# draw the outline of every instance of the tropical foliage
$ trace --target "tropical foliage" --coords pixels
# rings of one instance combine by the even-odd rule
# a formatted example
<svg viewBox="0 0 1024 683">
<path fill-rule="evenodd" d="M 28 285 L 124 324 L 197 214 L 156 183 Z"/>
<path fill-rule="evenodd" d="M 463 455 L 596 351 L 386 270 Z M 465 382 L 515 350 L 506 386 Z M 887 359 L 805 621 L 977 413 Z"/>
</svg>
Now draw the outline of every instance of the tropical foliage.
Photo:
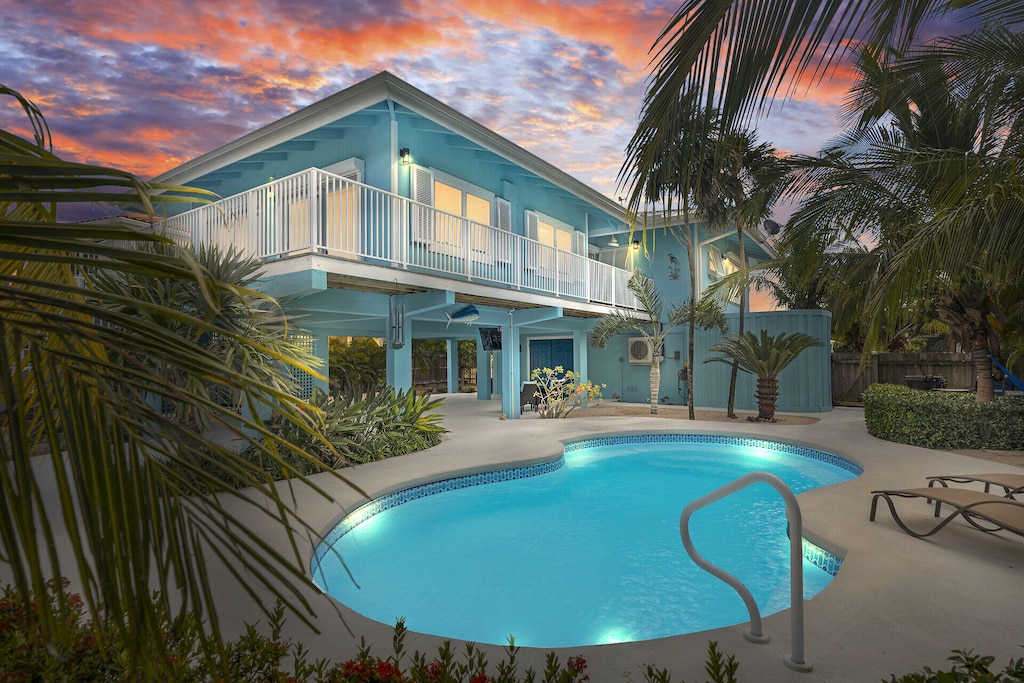
<svg viewBox="0 0 1024 683">
<path fill-rule="evenodd" d="M 717 156 L 704 164 L 702 190 L 696 195 L 701 199 L 697 210 L 710 229 L 720 231 L 731 228 L 736 232 L 741 271 L 734 288 L 739 298 L 738 333 L 744 333 L 749 284 L 746 279 L 747 258 L 745 233 L 753 230 L 770 217 L 775 203 L 786 186 L 790 172 L 789 167 L 771 144 L 757 141 L 756 133 L 739 130 L 721 130 L 721 121 L 715 112 L 713 133 L 722 138 L 722 144 L 717 147 Z M 734 406 L 738 365 L 734 362 L 731 370 L 727 410 L 728 417 L 735 418 Z"/>
<path fill-rule="evenodd" d="M 644 126 L 639 128 L 634 139 L 647 135 L 650 129 L 672 131 L 682 93 L 704 112 L 719 111 L 726 131 L 739 128 L 778 104 L 777 98 L 793 94 L 831 76 L 843 63 L 841 58 L 850 46 L 865 45 L 889 54 L 905 53 L 919 38 L 922 28 L 930 18 L 957 10 L 976 25 L 1011 26 L 1024 21 L 1024 7 L 1020 3 L 983 0 L 789 0 L 684 0 L 652 47 L 653 68 L 644 102 Z M 683 152 L 688 160 L 714 157 L 721 141 L 699 138 Z M 643 177 L 658 165 L 656 154 L 643 153 L 627 161 Z M 976 52 L 974 64 L 1000 62 L 1005 56 L 998 49 Z"/>
<path fill-rule="evenodd" d="M 539 418 L 564 418 L 577 408 L 583 408 L 595 402 L 600 403 L 602 390 L 606 385 L 596 385 L 588 381 L 582 383 L 578 382 L 579 376 L 573 371 L 566 371 L 561 365 L 551 369 L 547 367 L 534 369 L 530 378 L 537 386 L 537 397 L 539 401 L 537 409 Z"/>
<path fill-rule="evenodd" d="M 309 457 L 299 460 L 290 457 L 292 467 L 307 475 L 349 465 L 374 461 L 427 449 L 439 443 L 446 430 L 442 425 L 442 416 L 434 411 L 441 405 L 442 399 L 434 399 L 427 393 L 399 390 L 383 385 L 372 387 L 366 393 L 356 384 L 327 393 L 315 387 L 307 409 L 317 418 L 315 431 L 300 428 L 279 414 L 267 421 L 267 430 Z M 266 463 L 261 456 L 261 449 L 251 446 L 242 453 L 243 457 L 266 469 L 275 480 L 289 475 L 275 463 Z"/>
<path fill-rule="evenodd" d="M 372 387 L 382 384 L 386 381 L 386 350 L 381 339 L 367 337 L 329 337 L 329 373 L 332 387 L 354 386 L 365 392 Z"/>
<path fill-rule="evenodd" d="M 245 335 L 249 330 L 218 326 L 225 303 L 259 296 L 218 278 L 184 250 L 172 249 L 168 238 L 111 220 L 90 224 L 61 222 L 61 208 L 80 202 L 130 202 L 153 214 L 155 202 L 197 201 L 204 197 L 186 188 L 153 186 L 116 169 L 67 162 L 52 153 L 48 129 L 39 109 L 9 88 L 0 87 L 0 94 L 14 97 L 29 120 L 33 140 L 0 129 L 0 324 L 3 328 L 2 363 L 8 370 L 0 383 L 0 500 L 0 571 L 9 578 L 25 611 L 53 577 L 71 576 L 101 642 L 120 641 L 124 666 L 149 678 L 173 680 L 160 616 L 192 610 L 210 626 L 199 633 L 210 668 L 223 670 L 227 662 L 207 571 L 217 561 L 248 577 L 238 585 L 268 612 L 263 596 L 281 597 L 308 624 L 310 609 L 299 597 L 306 582 L 298 537 L 317 533 L 295 517 L 265 472 L 161 410 L 166 402 L 243 441 L 253 439 L 263 458 L 297 478 L 302 474 L 280 456 L 292 448 L 247 416 L 271 410 L 308 430 L 311 418 L 281 380 L 250 371 L 251 365 L 226 363 L 222 353 L 196 341 L 216 334 L 252 354 L 273 357 L 282 369 L 316 373 L 303 359 Z M 171 310 L 155 300 L 136 300 L 131 292 L 105 291 L 93 285 L 98 272 L 193 284 L 197 310 Z M 281 552 L 237 516 L 250 505 L 283 526 L 287 551 Z M 33 612 L 35 636 L 54 643 L 61 631 L 60 614 Z M 243 496 L 203 466 L 213 461 L 250 487 Z M 241 414 L 209 398 L 221 390 L 242 396 Z M 208 393 L 193 395 L 183 377 L 208 383 Z M 40 478 L 52 479 L 56 498 L 43 497 Z M 220 496 L 194 496 L 196 480 Z M 179 327 L 170 330 L 161 318 L 173 319 Z M 157 601 L 150 598 L 154 587 L 163 589 Z"/>
<path fill-rule="evenodd" d="M 821 344 L 817 340 L 803 333 L 782 333 L 774 336 L 762 329 L 759 335 L 750 332 L 724 337 L 720 343 L 709 348 L 711 352 L 723 354 L 726 358 L 710 358 L 704 362 L 736 362 L 741 369 L 758 377 L 755 397 L 758 403 L 757 421 L 773 422 L 779 393 L 778 375 L 806 349 Z"/>
<path fill-rule="evenodd" d="M 323 659 L 312 660 L 303 644 L 283 639 L 284 611 L 279 605 L 270 611 L 265 628 L 246 623 L 244 634 L 225 644 L 227 666 L 222 670 L 210 669 L 203 660 L 203 622 L 191 611 L 174 616 L 162 611 L 162 601 L 156 599 L 157 625 L 165 635 L 168 663 L 166 680 L 178 683 L 198 683 L 212 680 L 275 683 L 522 683 L 541 681 L 545 683 L 582 683 L 589 680 L 585 659 L 571 655 L 563 665 L 552 651 L 543 670 L 520 669 L 514 640 L 506 649 L 506 657 L 491 668 L 483 653 L 470 643 L 460 657 L 448 641 L 439 647 L 435 657 L 405 650 L 406 629 L 402 620 L 397 621 L 392 642 L 393 654 L 385 658 L 375 657 L 364 640 L 357 656 L 339 664 Z M 99 636 L 109 630 L 87 618 L 80 595 L 65 593 L 68 581 L 50 582 L 45 593 L 29 601 L 8 585 L 0 594 L 0 672 L 0 681 L 66 681 L 139 680 L 125 664 L 126 646 L 119 638 L 100 640 Z M 54 643 L 40 637 L 37 627 L 41 611 L 58 620 L 60 638 Z M 19 607 L 27 602 L 31 607 L 27 610 Z"/>
<path fill-rule="evenodd" d="M 103 267 L 83 268 L 79 271 L 90 287 L 105 297 L 121 294 L 126 295 L 125 300 L 109 301 L 108 307 L 125 318 L 142 318 L 176 336 L 194 340 L 197 345 L 221 359 L 224 366 L 275 387 L 281 392 L 296 393 L 291 374 L 282 372 L 279 358 L 288 357 L 314 368 L 321 362 L 303 343 L 304 332 L 292 325 L 279 302 L 252 289 L 262 274 L 259 262 L 231 247 L 225 249 L 215 246 L 200 245 L 196 248 L 157 243 L 140 247 L 169 257 L 184 251 L 200 268 L 225 286 L 217 292 L 218 299 L 212 307 L 206 300 L 195 279 L 159 277 L 147 273 L 110 270 Z M 241 408 L 242 397 L 240 387 L 227 389 L 179 367 L 148 356 L 140 349 L 112 357 L 112 362 L 144 367 L 165 377 L 187 394 L 237 410 Z M 176 420 L 197 432 L 209 426 L 202 413 L 187 401 L 175 401 L 161 407 L 165 411 L 170 410 Z M 208 321 L 218 332 L 209 332 L 198 327 L 181 313 Z"/>
<path fill-rule="evenodd" d="M 1024 319 L 1017 296 L 1024 278 L 1024 185 L 1016 168 L 1024 149 L 1019 89 L 1024 67 L 1024 37 L 1001 30 L 978 32 L 922 50 L 890 64 L 880 63 L 875 52 L 861 51 L 858 63 L 861 76 L 848 101 L 849 110 L 859 116 L 858 124 L 815 157 L 796 158 L 801 175 L 793 190 L 809 196 L 787 227 L 788 239 L 821 245 L 833 266 L 842 265 L 836 281 L 854 284 L 854 294 L 862 303 L 861 318 L 867 349 L 930 320 L 940 320 L 961 347 L 974 353 L 978 380 L 977 401 L 993 399 L 990 353 L 1000 355 L 1000 331 L 1015 319 L 1018 328 Z M 978 51 L 994 40 L 1019 61 L 1014 69 L 965 71 L 952 46 L 974 45 Z"/>
<path fill-rule="evenodd" d="M 655 46 L 655 66 L 635 141 L 651 138 L 652 131 L 675 134 L 680 100 L 692 103 L 694 121 L 718 112 L 727 130 L 766 112 L 776 98 L 826 75 L 853 53 L 863 73 L 847 104 L 855 128 L 805 167 L 804 179 L 794 189 L 811 197 L 800 218 L 805 224 L 831 220 L 848 230 L 843 239 L 816 240 L 806 234 L 793 238 L 788 250 L 808 254 L 815 245 L 821 258 L 797 278 L 808 284 L 835 265 L 843 267 L 833 281 L 855 288 L 848 296 L 836 290 L 833 312 L 845 335 L 862 338 L 865 351 L 907 336 L 907 331 L 940 320 L 962 346 L 976 350 L 980 401 L 991 400 L 991 374 L 985 351 L 999 353 L 998 339 L 1015 345 L 1008 357 L 1020 356 L 1022 270 L 1024 239 L 1020 165 L 1021 135 L 1021 75 L 1024 65 L 1018 28 L 1024 17 L 1021 4 L 980 0 L 887 0 L 756 2 L 687 0 L 669 23 Z M 981 29 L 967 35 L 919 41 L 920 27 L 938 14 L 958 11 Z M 683 169 L 706 157 L 725 164 L 727 143 L 714 137 L 697 136 L 677 165 Z M 638 146 L 628 163 L 641 178 L 659 168 L 657 155 Z M 863 320 L 850 318 L 864 305 L 868 308 Z"/>
<path fill-rule="evenodd" d="M 644 337 L 652 351 L 652 362 L 650 372 L 650 414 L 657 414 L 660 385 L 660 368 L 665 338 L 675 329 L 690 322 L 690 333 L 691 345 L 695 326 L 706 330 L 716 328 L 725 331 L 725 316 L 718 302 L 711 298 L 703 299 L 696 304 L 692 301 L 677 301 L 666 312 L 663 298 L 652 279 L 636 271 L 628 282 L 628 288 L 635 296 L 640 306 L 640 313 L 619 309 L 598 319 L 591 333 L 591 345 L 603 349 L 615 336 L 632 331 Z M 693 400 L 693 373 L 691 373 L 688 401 L 690 408 L 690 419 L 694 419 Z"/>
<path fill-rule="evenodd" d="M 691 208 L 696 204 L 703 207 L 708 184 L 702 183 L 704 170 L 714 165 L 708 159 L 690 154 L 692 140 L 712 134 L 714 116 L 705 115 L 690 92 L 683 92 L 673 103 L 672 116 L 664 120 L 652 121 L 644 114 L 626 151 L 626 158 L 619 174 L 619 180 L 631 188 L 628 206 L 633 216 L 643 216 L 644 220 L 658 218 L 668 231 L 682 241 L 687 255 L 689 282 L 686 320 L 691 330 L 704 325 L 700 321 L 703 314 L 697 288 L 697 251 L 694 242 Z M 693 378 L 687 384 L 687 400 L 690 420 L 695 419 L 693 392 Z M 694 368 L 695 336 L 691 333 L 688 337 L 687 367 Z M 641 234 L 645 252 L 648 248 L 648 234 L 655 234 L 643 224 Z"/>
</svg>

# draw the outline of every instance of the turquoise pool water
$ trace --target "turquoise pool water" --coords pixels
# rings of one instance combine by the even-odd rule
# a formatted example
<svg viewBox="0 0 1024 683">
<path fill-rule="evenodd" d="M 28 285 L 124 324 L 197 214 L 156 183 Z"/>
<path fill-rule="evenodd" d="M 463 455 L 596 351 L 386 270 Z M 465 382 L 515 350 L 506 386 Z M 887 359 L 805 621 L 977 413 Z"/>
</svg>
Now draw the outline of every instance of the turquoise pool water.
<svg viewBox="0 0 1024 683">
<path fill-rule="evenodd" d="M 316 585 L 358 613 L 387 624 L 403 616 L 409 630 L 482 643 L 505 644 L 511 633 L 518 645 L 549 648 L 642 640 L 693 632 L 747 621 L 747 613 L 739 597 L 729 588 L 694 565 L 686 555 L 678 534 L 679 515 L 687 503 L 751 471 L 771 471 L 797 492 L 854 478 L 858 468 L 824 452 L 756 440 L 686 435 L 605 438 L 567 445 L 564 460 L 417 487 L 363 507 L 331 532 L 314 556 L 312 570 Z M 757 484 L 694 514 L 690 525 L 697 550 L 748 584 L 764 616 L 789 607 L 788 548 L 784 502 L 768 485 Z M 838 560 L 805 542 L 805 599 L 825 588 L 838 568 Z"/>
</svg>

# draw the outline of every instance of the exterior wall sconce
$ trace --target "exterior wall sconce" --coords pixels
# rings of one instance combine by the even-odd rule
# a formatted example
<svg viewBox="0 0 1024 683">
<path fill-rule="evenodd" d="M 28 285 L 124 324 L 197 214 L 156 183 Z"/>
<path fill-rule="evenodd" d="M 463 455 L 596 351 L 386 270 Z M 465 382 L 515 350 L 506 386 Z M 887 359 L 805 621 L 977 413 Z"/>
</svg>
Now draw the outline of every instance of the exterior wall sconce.
<svg viewBox="0 0 1024 683">
<path fill-rule="evenodd" d="M 634 251 L 638 251 L 640 248 L 640 243 L 637 239 L 632 242 L 632 247 Z"/>
<path fill-rule="evenodd" d="M 410 165 L 411 163 L 410 148 L 401 148 L 399 153 L 402 165 Z"/>
</svg>

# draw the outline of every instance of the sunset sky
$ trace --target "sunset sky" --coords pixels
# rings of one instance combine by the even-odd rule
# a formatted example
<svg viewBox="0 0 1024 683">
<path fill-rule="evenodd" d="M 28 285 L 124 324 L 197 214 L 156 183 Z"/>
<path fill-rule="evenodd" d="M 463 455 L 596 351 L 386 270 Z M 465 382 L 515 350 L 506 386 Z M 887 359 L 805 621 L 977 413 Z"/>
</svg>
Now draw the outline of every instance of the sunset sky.
<svg viewBox="0 0 1024 683">
<path fill-rule="evenodd" d="M 603 192 L 615 197 L 619 168 L 642 101 L 650 47 L 678 4 L 678 0 L 431 0 L 244 0 L 155 2 L 151 0 L 3 0 L 0 21 L 0 82 L 27 95 L 41 108 L 53 132 L 55 152 L 66 159 L 117 166 L 148 178 L 383 70 L 391 72 Z M 850 81 L 841 75 L 801 92 L 758 124 L 759 135 L 783 152 L 812 153 L 839 128 L 836 112 Z M 12 106 L 0 110 L 3 129 L 23 129 L 23 120 Z"/>
</svg>

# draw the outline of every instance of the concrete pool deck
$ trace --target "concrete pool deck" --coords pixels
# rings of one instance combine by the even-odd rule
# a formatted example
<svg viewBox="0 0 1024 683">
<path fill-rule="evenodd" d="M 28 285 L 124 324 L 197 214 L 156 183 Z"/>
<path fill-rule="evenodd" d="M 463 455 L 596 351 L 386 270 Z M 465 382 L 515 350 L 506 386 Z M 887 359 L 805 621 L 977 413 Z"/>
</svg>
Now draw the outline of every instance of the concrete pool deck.
<svg viewBox="0 0 1024 683">
<path fill-rule="evenodd" d="M 641 431 L 728 434 L 776 439 L 831 451 L 861 465 L 865 473 L 852 480 L 799 495 L 806 535 L 845 559 L 838 576 L 826 589 L 805 604 L 805 654 L 814 671 L 797 673 L 783 666 L 783 657 L 791 652 L 789 610 L 764 618 L 764 631 L 772 640 L 763 646 L 750 643 L 741 636 L 746 624 L 651 641 L 555 650 L 563 662 L 568 656 L 583 655 L 592 681 L 642 681 L 646 664 L 670 670 L 673 681 L 703 681 L 708 640 L 716 640 L 722 653 L 735 656 L 741 681 L 875 681 L 921 669 L 945 667 L 953 648 L 995 656 L 998 667 L 1024 653 L 1024 537 L 981 533 L 958 520 L 928 540 L 915 539 L 901 532 L 883 507 L 876 522 L 868 522 L 871 489 L 923 487 L 927 475 L 979 472 L 1024 472 L 1021 468 L 956 454 L 895 444 L 871 437 L 865 429 L 862 409 L 844 408 L 813 415 L 821 421 L 806 425 L 771 425 L 628 417 L 583 417 L 566 420 L 499 420 L 500 402 L 476 400 L 475 395 L 448 395 L 442 408 L 448 433 L 441 445 L 420 453 L 344 470 L 341 474 L 371 496 L 454 475 L 557 457 L 565 439 Z M 377 656 L 391 655 L 392 625 L 371 621 L 343 607 L 311 586 L 305 594 L 317 614 L 317 635 L 290 616 L 284 636 L 305 643 L 313 657 L 342 661 L 355 655 L 362 635 Z M 313 479 L 335 499 L 331 501 L 296 487 L 296 511 L 305 522 L 324 533 L 366 498 L 328 473 Z M 261 615 L 228 570 L 211 568 L 219 601 L 220 619 L 228 637 Z M 900 501 L 899 510 L 908 523 L 928 524 L 932 508 L 920 501 Z M 406 650 L 434 655 L 443 638 L 409 633 Z M 263 536 L 286 552 L 283 533 L 252 512 L 253 528 L 267 527 Z M 542 670 L 547 649 L 521 649 L 518 655 L 520 664 Z M 505 655 L 500 646 L 482 646 L 492 665 Z M 312 543 L 301 550 L 308 565 Z"/>
</svg>

